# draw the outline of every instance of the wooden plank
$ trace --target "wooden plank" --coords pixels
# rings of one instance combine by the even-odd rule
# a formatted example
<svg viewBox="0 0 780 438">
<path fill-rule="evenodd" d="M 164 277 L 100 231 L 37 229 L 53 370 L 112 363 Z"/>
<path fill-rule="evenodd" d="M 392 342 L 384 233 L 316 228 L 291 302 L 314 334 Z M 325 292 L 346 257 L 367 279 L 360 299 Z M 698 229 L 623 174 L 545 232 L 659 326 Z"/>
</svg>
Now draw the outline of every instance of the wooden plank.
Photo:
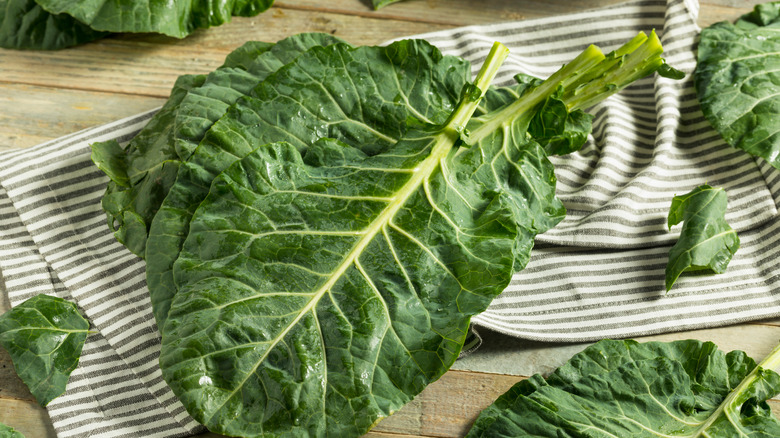
<svg viewBox="0 0 780 438">
<path fill-rule="evenodd" d="M 408 0 L 391 5 L 376 11 L 371 8 L 368 1 L 358 0 L 331 0 L 326 3 L 318 0 L 276 0 L 275 5 L 284 9 L 306 10 L 315 13 L 327 12 L 393 20 L 402 20 L 454 26 L 495 23 L 543 17 L 576 12 L 624 2 L 626 0 L 580 0 L 576 1 L 566 0 L 481 0 L 478 8 L 473 8 L 474 0 Z"/>
<path fill-rule="evenodd" d="M 52 426 L 46 410 L 36 403 L 31 401 L 11 399 L 0 397 L 0 423 L 8 425 L 14 428 L 28 438 L 56 438 L 56 434 Z"/>
<path fill-rule="evenodd" d="M 0 150 L 11 148 L 22 148 L 31 146 L 69 134 L 86 128 L 96 126 L 146 111 L 158 107 L 164 103 L 165 99 L 154 97 L 52 88 L 20 84 L 0 84 L 0 127 Z"/>
<path fill-rule="evenodd" d="M 355 44 L 376 44 L 397 37 L 439 30 L 463 24 L 454 18 L 446 18 L 453 23 L 441 24 L 409 21 L 409 17 L 428 14 L 438 15 L 442 9 L 462 15 L 475 14 L 474 7 L 447 8 L 442 6 L 441 0 L 411 1 L 385 8 L 406 19 L 396 18 L 383 18 L 381 14 L 356 15 L 328 12 L 312 12 L 314 0 L 288 0 L 266 13 L 248 18 L 237 17 L 229 24 L 215 28 L 197 31 L 188 38 L 181 40 L 160 36 L 140 35 L 124 35 L 112 37 L 78 47 L 52 52 L 0 50 L 0 82 L 25 84 L 50 87 L 166 97 L 175 78 L 181 74 L 208 72 L 219 66 L 227 53 L 250 39 L 272 41 L 300 32 L 325 32 L 335 34 Z M 602 4 L 615 4 L 617 0 L 591 0 L 580 2 L 557 0 L 553 2 L 531 1 L 496 0 L 477 10 L 510 7 L 513 12 L 504 17 L 508 19 L 519 19 L 592 8 Z M 704 6 L 702 16 L 706 22 L 735 17 L 751 8 L 747 7 Z M 357 11 L 361 4 L 358 0 L 342 0 L 321 10 Z"/>
<path fill-rule="evenodd" d="M 442 29 L 448 26 L 326 13 L 314 17 L 307 11 L 274 8 L 269 12 L 253 18 L 235 18 L 232 23 L 216 28 L 198 31 L 182 41 L 160 36 L 137 36 L 125 35 L 107 38 L 90 44 L 59 51 L 47 52 L 0 50 L 0 82 L 25 84 L 38 86 L 163 97 L 167 96 L 174 81 L 181 74 L 205 73 L 219 67 L 228 53 L 248 40 L 275 41 L 299 32 L 327 32 L 341 37 L 355 44 L 376 44 L 396 37 Z"/>
<path fill-rule="evenodd" d="M 737 2 L 728 0 L 702 0 L 698 21 L 700 27 L 706 27 L 716 22 L 727 20 L 728 21 L 734 21 L 742 15 L 752 10 L 754 6 L 766 2 L 765 0 L 746 0 Z"/>
<path fill-rule="evenodd" d="M 460 437 L 464 436 L 480 411 L 491 404 L 494 400 L 523 377 L 450 370 L 439 380 L 430 385 L 416 398 L 392 416 L 383 420 L 376 426 L 375 431 L 439 437 Z"/>
</svg>

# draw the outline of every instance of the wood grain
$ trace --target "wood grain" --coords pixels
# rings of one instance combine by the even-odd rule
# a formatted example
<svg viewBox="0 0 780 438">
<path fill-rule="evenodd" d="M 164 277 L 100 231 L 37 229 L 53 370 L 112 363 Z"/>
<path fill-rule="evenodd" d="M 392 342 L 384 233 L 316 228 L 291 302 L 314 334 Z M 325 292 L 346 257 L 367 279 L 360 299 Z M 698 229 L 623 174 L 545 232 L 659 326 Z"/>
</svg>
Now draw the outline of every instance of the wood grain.
<svg viewBox="0 0 780 438">
<path fill-rule="evenodd" d="M 136 95 L 65 89 L 14 83 L 0 83 L 0 126 L 4 127 L 0 132 L 0 150 L 12 148 L 22 148 L 31 146 L 90 127 L 99 125 L 146 111 L 160 106 L 165 102 L 164 98 Z M 31 107 L 35 112 L 30 112 Z"/>
</svg>

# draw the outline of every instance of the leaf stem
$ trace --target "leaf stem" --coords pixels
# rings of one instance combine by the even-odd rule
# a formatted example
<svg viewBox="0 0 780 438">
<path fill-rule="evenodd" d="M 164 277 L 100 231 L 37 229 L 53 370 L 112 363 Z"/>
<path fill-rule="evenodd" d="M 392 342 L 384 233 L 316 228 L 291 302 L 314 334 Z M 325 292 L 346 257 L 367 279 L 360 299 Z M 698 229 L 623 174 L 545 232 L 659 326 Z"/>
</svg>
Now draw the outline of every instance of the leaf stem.
<svg viewBox="0 0 780 438">
<path fill-rule="evenodd" d="M 469 142 L 475 144 L 500 127 L 532 118 L 535 108 L 549 97 L 557 94 L 570 111 L 587 108 L 616 93 L 638 79 L 653 73 L 665 65 L 664 59 L 660 56 L 663 51 L 660 41 L 654 31 L 648 36 L 642 32 L 618 49 L 605 56 L 597 46 L 591 45 L 569 63 L 565 65 L 537 87 L 488 118 L 482 116 L 483 123 L 470 134 Z"/>
<path fill-rule="evenodd" d="M 477 107 L 479 102 L 489 88 L 490 84 L 509 53 L 508 48 L 499 42 L 494 43 L 482 67 L 476 77 L 473 84 L 467 84 L 462 91 L 461 101 L 458 108 L 454 111 L 446 124 L 454 127 L 461 132 L 463 128 L 467 124 Z"/>
<path fill-rule="evenodd" d="M 722 413 L 728 417 L 730 412 L 738 411 L 735 406 L 744 401 L 739 399 L 745 390 L 761 378 L 761 374 L 766 370 L 777 370 L 780 365 L 780 345 L 777 345 L 740 383 L 737 387 L 732 390 L 719 406 L 695 432 L 692 436 L 708 436 L 703 434 L 717 419 Z M 733 421 L 730 417 L 729 420 L 733 425 Z"/>
<path fill-rule="evenodd" d="M 581 73 L 586 72 L 604 59 L 604 55 L 598 47 L 591 45 L 569 63 L 565 65 L 537 87 L 519 99 L 498 112 L 470 134 L 470 141 L 475 144 L 483 138 L 496 130 L 501 126 L 511 123 L 522 117 L 530 118 L 532 109 L 542 102 L 560 87 L 565 87 L 578 78 Z"/>
</svg>

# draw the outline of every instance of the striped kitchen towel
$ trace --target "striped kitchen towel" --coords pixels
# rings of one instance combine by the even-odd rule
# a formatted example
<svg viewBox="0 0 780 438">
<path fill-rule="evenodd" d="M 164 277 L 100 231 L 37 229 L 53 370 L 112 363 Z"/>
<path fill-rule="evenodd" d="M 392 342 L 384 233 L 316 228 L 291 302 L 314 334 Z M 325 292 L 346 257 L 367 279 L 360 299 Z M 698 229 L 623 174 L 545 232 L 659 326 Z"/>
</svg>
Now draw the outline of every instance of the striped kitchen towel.
<svg viewBox="0 0 780 438">
<path fill-rule="evenodd" d="M 777 205 L 780 200 L 780 172 L 726 145 L 702 118 L 689 75 L 683 82 L 649 77 L 590 110 L 595 116 L 593 133 L 583 150 L 565 157 L 555 157 L 560 195 L 570 213 L 561 225 L 539 237 L 529 267 L 516 275 L 507 290 L 473 323 L 523 338 L 556 341 L 584 341 L 721 325 L 780 315 L 780 305 L 774 285 L 780 268 Z M 144 263 L 114 240 L 99 204 L 108 179 L 89 161 L 89 143 L 111 139 L 126 143 L 154 114 L 149 112 L 30 148 L 0 153 L 0 267 L 11 304 L 16 305 L 41 292 L 75 301 L 100 334 L 90 336 L 65 394 L 47 407 L 59 437 L 185 437 L 200 430 L 162 380 L 158 364 L 159 338 L 145 284 Z M 507 84 L 516 72 L 545 77 L 590 44 L 611 50 L 641 31 L 657 30 L 665 47 L 668 63 L 691 74 L 695 65 L 696 18 L 699 6 L 692 0 L 642 0 L 592 12 L 487 26 L 475 26 L 422 35 L 444 51 L 471 60 L 476 71 L 493 41 L 500 40 L 513 51 L 497 81 Z M 664 272 L 668 251 L 679 232 L 666 230 L 666 216 L 672 197 L 704 183 L 725 188 L 729 196 L 728 222 L 739 231 L 742 244 L 725 275 L 683 276 L 670 294 L 665 293 Z"/>
</svg>

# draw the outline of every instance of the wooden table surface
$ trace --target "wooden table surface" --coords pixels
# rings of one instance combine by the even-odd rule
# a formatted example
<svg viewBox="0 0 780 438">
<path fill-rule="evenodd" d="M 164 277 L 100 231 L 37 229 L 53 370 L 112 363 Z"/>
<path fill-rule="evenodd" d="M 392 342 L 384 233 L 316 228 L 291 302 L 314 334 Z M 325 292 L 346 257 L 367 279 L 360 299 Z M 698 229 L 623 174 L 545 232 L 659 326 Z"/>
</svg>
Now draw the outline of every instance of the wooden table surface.
<svg viewBox="0 0 780 438">
<path fill-rule="evenodd" d="M 116 36 L 75 48 L 54 52 L 40 52 L 0 50 L 0 149 L 29 147 L 89 127 L 98 125 L 160 106 L 164 102 L 175 79 L 179 74 L 208 72 L 220 65 L 226 54 L 247 40 L 275 41 L 295 33 L 313 31 L 333 33 L 354 44 L 375 44 L 397 37 L 465 25 L 525 19 L 561 14 L 619 3 L 623 0 L 408 0 L 377 11 L 371 10 L 367 0 L 278 0 L 270 11 L 253 18 L 234 18 L 232 23 L 216 28 L 198 31 L 184 40 L 155 36 Z M 513 384 L 524 377 L 509 370 L 491 372 L 470 370 L 451 370 L 395 415 L 382 421 L 367 438 L 462 437 L 479 412 Z M 56 437 L 45 410 L 37 405 L 27 389 L 14 373 L 9 356 L 0 348 L 0 422 L 13 426 L 30 438 Z M 780 339 L 780 321 L 761 321 L 729 327 L 648 337 L 642 340 L 699 339 L 713 341 L 726 351 L 740 348 L 758 360 L 766 355 Z M 523 370 L 544 371 L 556 367 L 583 346 L 545 344 L 504 339 L 514 356 L 529 363 Z M 721 20 L 732 20 L 751 9 L 759 0 L 702 0 L 699 23 L 702 27 Z M 0 314 L 9 309 L 5 293 L 0 293 Z M 780 412 L 780 403 L 772 403 L 776 413 Z"/>
</svg>

